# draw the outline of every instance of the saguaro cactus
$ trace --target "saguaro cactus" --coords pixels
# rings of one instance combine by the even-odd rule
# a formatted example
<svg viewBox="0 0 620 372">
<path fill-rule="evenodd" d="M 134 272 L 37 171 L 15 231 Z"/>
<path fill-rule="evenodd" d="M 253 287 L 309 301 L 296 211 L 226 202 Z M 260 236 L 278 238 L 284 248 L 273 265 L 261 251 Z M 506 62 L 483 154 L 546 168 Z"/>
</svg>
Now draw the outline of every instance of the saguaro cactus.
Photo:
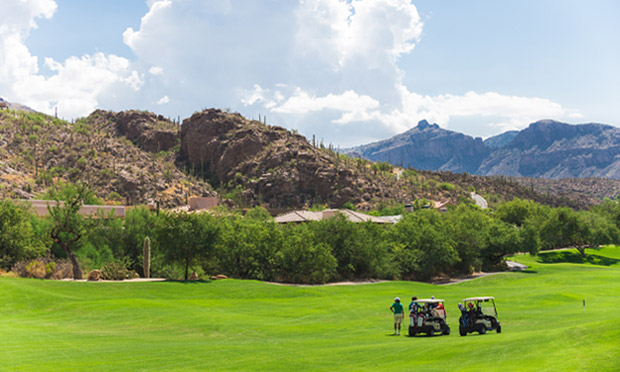
<svg viewBox="0 0 620 372">
<path fill-rule="evenodd" d="M 147 237 L 144 239 L 143 250 L 143 261 L 144 277 L 146 278 L 150 278 L 150 239 L 151 238 Z"/>
</svg>

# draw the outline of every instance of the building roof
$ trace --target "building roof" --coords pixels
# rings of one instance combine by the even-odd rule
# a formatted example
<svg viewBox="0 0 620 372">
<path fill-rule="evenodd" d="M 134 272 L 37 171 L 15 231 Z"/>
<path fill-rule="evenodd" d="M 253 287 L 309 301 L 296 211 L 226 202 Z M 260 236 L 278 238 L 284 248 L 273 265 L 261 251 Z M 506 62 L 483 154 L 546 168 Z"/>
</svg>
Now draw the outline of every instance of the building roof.
<svg viewBox="0 0 620 372">
<path fill-rule="evenodd" d="M 298 223 L 310 221 L 318 221 L 334 217 L 338 214 L 342 215 L 349 221 L 358 223 L 361 222 L 386 223 L 393 223 L 393 222 L 383 218 L 369 215 L 359 212 L 346 209 L 327 209 L 329 210 L 317 211 L 293 211 L 276 217 L 274 222 L 281 223 Z"/>
<path fill-rule="evenodd" d="M 111 211 L 116 217 L 125 217 L 125 206 L 93 205 L 82 205 L 79 213 L 84 216 L 91 216 L 95 217 L 99 211 L 103 211 L 104 217 L 107 217 Z M 19 200 L 23 202 L 27 202 L 31 204 L 32 208 L 38 216 L 44 216 L 48 215 L 48 204 L 51 208 L 56 205 L 56 201 L 50 200 Z"/>
</svg>

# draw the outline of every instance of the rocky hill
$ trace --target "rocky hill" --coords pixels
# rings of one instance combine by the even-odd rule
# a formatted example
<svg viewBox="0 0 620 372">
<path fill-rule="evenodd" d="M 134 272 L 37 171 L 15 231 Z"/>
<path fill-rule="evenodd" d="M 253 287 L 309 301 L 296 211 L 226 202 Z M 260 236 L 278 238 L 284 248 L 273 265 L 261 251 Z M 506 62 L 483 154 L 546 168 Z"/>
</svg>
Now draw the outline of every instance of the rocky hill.
<svg viewBox="0 0 620 372">
<path fill-rule="evenodd" d="M 390 169 L 372 170 L 370 163 L 343 157 L 331 150 L 313 146 L 302 136 L 277 126 L 269 126 L 256 121 L 248 120 L 239 115 L 217 110 L 204 110 L 183 121 L 180 137 L 181 141 L 180 160 L 188 163 L 190 167 L 208 178 L 215 185 L 238 192 L 243 202 L 248 204 L 259 203 L 275 208 L 292 208 L 309 207 L 315 204 L 339 206 L 349 203 L 362 206 L 372 202 L 389 201 L 406 202 L 412 198 L 411 187 L 404 187 L 406 181 L 397 181 Z"/>
<path fill-rule="evenodd" d="M 387 140 L 346 150 L 350 153 L 377 161 L 388 161 L 393 164 L 408 164 L 421 169 L 446 170 L 484 175 L 500 175 L 518 177 L 537 177 L 557 179 L 598 177 L 620 179 L 620 129 L 609 125 L 595 124 L 572 125 L 549 120 L 534 122 L 527 128 L 518 132 L 508 132 L 490 138 L 485 141 L 458 133 L 448 131 L 422 121 L 415 128 Z"/>
</svg>

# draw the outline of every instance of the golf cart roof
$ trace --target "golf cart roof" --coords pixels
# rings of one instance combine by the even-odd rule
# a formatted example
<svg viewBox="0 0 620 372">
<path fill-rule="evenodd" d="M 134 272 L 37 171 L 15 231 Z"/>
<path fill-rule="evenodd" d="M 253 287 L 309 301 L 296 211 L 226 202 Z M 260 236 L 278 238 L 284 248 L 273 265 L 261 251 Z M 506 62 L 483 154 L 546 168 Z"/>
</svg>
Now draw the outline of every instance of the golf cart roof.
<svg viewBox="0 0 620 372">
<path fill-rule="evenodd" d="M 464 302 L 482 301 L 494 300 L 494 297 L 490 296 L 485 296 L 487 297 L 476 297 L 468 298 L 461 300 Z"/>
<path fill-rule="evenodd" d="M 419 299 L 414 302 L 423 303 L 442 303 L 445 301 L 442 299 Z"/>
</svg>

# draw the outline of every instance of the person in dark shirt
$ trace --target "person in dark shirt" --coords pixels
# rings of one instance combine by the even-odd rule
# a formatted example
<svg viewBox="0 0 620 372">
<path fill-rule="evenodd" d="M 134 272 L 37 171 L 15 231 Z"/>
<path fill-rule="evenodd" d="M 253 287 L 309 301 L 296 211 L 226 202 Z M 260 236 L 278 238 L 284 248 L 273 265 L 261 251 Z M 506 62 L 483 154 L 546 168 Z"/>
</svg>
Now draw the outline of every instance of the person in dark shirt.
<svg viewBox="0 0 620 372">
<path fill-rule="evenodd" d="M 410 326 L 414 326 L 415 324 L 417 314 L 420 307 L 420 305 L 415 301 L 417 301 L 417 297 L 415 296 L 411 298 L 413 299 L 412 300 L 408 307 L 409 309 L 410 322 Z"/>
</svg>

